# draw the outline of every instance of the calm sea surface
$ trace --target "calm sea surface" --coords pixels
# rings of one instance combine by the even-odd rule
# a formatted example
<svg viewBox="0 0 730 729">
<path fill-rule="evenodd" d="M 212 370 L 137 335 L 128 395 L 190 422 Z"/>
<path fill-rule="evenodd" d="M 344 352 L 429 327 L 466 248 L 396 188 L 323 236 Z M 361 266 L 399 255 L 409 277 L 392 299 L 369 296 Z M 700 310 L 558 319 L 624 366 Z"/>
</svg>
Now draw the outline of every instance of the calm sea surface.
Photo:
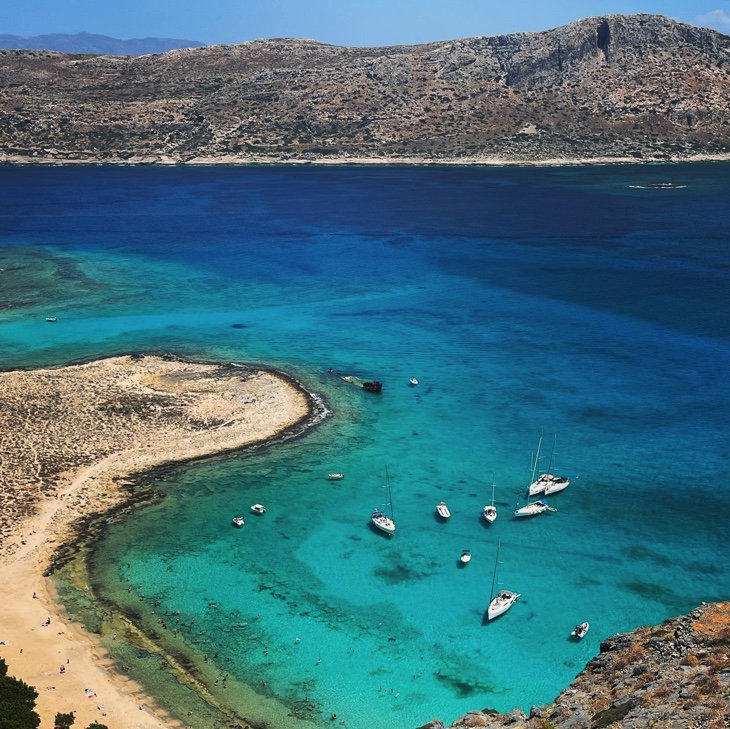
<svg viewBox="0 0 730 729">
<path fill-rule="evenodd" d="M 291 372 L 326 397 L 333 416 L 303 439 L 265 451 L 181 468 L 159 485 L 167 499 L 110 526 L 91 561 L 90 579 L 107 609 L 131 612 L 177 659 L 192 661 L 216 699 L 272 729 L 345 723 L 351 729 L 402 729 L 488 707 L 504 711 L 550 701 L 573 679 L 607 636 L 689 611 L 700 602 L 730 598 L 728 481 L 730 442 L 730 164 L 543 169 L 395 168 L 0 168 L 0 338 L 3 367 L 47 366 L 131 351 L 172 352 L 193 358 L 270 364 Z M 552 471 L 572 479 L 569 489 L 548 499 L 558 512 L 519 522 L 511 517 L 541 433 L 545 432 L 545 468 L 557 433 Z M 154 650 L 114 645 L 131 671 L 196 726 L 212 726 L 207 710 L 163 671 Z M 498 540 L 501 544 L 500 583 L 522 595 L 507 615 L 485 626 Z M 384 501 L 385 467 L 389 469 L 397 534 L 389 540 L 369 528 L 369 514 Z M 382 396 L 369 395 L 334 376 L 328 369 L 384 382 Z M 480 517 L 495 480 L 499 517 L 490 528 Z M 592 629 L 580 644 L 568 640 L 573 625 L 588 619 Z M 443 524 L 434 515 L 437 502 L 446 500 L 454 516 Z M 664 180 L 687 186 L 679 190 L 644 187 Z M 474 554 L 467 568 L 456 567 L 462 548 Z M 255 501 L 268 507 L 263 518 L 246 513 Z M 229 524 L 236 513 L 247 515 L 242 530 Z M 344 481 L 328 482 L 330 471 L 344 472 Z"/>
</svg>

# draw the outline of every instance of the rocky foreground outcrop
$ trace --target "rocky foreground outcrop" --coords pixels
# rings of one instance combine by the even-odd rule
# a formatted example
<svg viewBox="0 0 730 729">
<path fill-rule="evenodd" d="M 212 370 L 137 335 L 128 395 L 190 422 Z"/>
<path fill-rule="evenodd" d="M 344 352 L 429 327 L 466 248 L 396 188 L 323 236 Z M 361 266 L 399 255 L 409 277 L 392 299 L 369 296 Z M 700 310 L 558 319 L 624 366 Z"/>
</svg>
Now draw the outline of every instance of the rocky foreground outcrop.
<svg viewBox="0 0 730 729">
<path fill-rule="evenodd" d="M 670 620 L 657 627 L 639 629 L 631 633 L 613 636 L 602 643 L 599 655 L 589 663 L 570 686 L 551 705 L 532 707 L 529 717 L 519 710 L 502 715 L 488 709 L 469 713 L 454 723 L 452 728 L 522 729 L 725 729 L 730 726 L 730 602 L 701 606 L 686 616 Z M 445 729 L 441 721 L 433 721 L 420 729 Z"/>
<path fill-rule="evenodd" d="M 264 40 L 235 45 L 179 50 L 160 55 L 125 57 L 69 55 L 39 51 L 0 51 L 0 161 L 108 161 L 187 162 L 377 158 L 449 161 L 498 159 L 517 161 L 588 158 L 677 159 L 730 153 L 730 37 L 654 15 L 611 15 L 579 21 L 551 31 L 382 48 L 345 48 L 304 40 Z"/>
</svg>

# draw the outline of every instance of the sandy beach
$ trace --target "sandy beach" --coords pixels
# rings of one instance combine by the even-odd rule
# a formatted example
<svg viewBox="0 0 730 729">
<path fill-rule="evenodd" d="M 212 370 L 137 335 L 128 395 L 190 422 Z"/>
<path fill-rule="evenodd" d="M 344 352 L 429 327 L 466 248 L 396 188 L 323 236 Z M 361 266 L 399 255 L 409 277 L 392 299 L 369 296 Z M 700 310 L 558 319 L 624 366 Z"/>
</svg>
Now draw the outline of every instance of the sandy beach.
<svg viewBox="0 0 730 729">
<path fill-rule="evenodd" d="M 113 729 L 185 726 L 160 710 L 127 675 L 117 671 L 102 646 L 82 626 L 71 622 L 56 600 L 47 574 L 59 547 L 73 539 L 80 518 L 109 511 L 125 500 L 124 480 L 164 464 L 183 462 L 260 443 L 302 428 L 317 415 L 313 401 L 300 387 L 282 375 L 254 368 L 191 363 L 171 358 L 126 356 L 57 369 L 0 373 L 0 584 L 4 588 L 0 606 L 0 655 L 9 665 L 8 673 L 36 687 L 42 728 L 52 727 L 55 712 L 75 711 L 77 727 L 98 721 Z"/>
<path fill-rule="evenodd" d="M 75 158 L 58 155 L 30 156 L 4 153 L 0 155 L 0 165 L 92 165 L 213 166 L 254 166 L 258 165 L 291 166 L 307 165 L 316 166 L 398 166 L 402 165 L 458 167 L 462 166 L 501 167 L 545 167 L 642 164 L 662 164 L 696 162 L 722 162 L 730 160 L 730 154 L 711 154 L 647 156 L 640 158 L 633 156 L 572 157 L 539 158 L 475 156 L 449 157 L 369 156 L 334 156 L 330 157 L 298 156 L 282 157 L 263 155 L 249 155 L 194 156 L 184 157 L 163 155 L 97 158 Z"/>
</svg>

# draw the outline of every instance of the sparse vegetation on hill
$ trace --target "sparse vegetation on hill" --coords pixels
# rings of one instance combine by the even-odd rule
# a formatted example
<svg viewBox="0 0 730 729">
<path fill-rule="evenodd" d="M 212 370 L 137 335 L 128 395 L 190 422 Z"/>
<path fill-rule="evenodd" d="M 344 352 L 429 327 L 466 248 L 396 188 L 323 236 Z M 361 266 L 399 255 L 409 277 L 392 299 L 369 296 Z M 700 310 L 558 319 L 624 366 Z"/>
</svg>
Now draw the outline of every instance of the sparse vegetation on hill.
<svg viewBox="0 0 730 729">
<path fill-rule="evenodd" d="M 69 55 L 35 51 L 0 51 L 0 159 L 15 161 L 243 161 L 259 159 L 403 158 L 450 160 L 497 158 L 516 161 L 586 158 L 677 159 L 730 153 L 730 37 L 653 15 L 611 16 L 582 20 L 552 31 L 383 48 L 344 48 L 303 40 L 271 40 L 175 51 L 161 55 L 133 58 Z"/>
</svg>

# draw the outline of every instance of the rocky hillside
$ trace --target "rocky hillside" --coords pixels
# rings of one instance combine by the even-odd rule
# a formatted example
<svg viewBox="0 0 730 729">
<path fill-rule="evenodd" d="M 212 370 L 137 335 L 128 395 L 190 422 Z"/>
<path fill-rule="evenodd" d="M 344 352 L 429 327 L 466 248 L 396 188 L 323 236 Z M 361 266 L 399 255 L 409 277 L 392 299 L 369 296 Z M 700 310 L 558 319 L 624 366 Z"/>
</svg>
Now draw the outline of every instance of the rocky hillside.
<svg viewBox="0 0 730 729">
<path fill-rule="evenodd" d="M 342 158 L 551 160 L 600 158 L 669 159 L 730 153 L 730 37 L 653 15 L 609 16 L 582 20 L 551 31 L 384 48 L 337 47 L 306 40 L 264 40 L 235 45 L 179 50 L 159 55 L 132 58 L 70 55 L 38 51 L 0 51 L 0 161 L 78 160 L 183 162 Z"/>
<path fill-rule="evenodd" d="M 529 718 L 520 710 L 501 715 L 488 709 L 471 712 L 453 724 L 453 728 L 522 729 L 725 729 L 730 726 L 730 602 L 702 606 L 686 616 L 667 621 L 658 627 L 639 629 L 631 633 L 614 636 L 601 644 L 601 652 L 551 705 L 532 708 Z M 433 721 L 420 729 L 445 729 L 441 721 Z"/>
</svg>

